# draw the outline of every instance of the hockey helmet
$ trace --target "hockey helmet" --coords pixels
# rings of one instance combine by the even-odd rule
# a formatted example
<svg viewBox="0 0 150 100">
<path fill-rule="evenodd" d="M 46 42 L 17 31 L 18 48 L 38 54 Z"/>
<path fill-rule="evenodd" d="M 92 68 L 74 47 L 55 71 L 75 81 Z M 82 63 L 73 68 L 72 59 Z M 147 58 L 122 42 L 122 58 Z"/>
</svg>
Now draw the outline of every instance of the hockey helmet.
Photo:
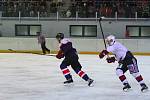
<svg viewBox="0 0 150 100">
<path fill-rule="evenodd" d="M 57 39 L 63 39 L 64 38 L 64 34 L 62 33 L 57 33 L 56 38 Z"/>
<path fill-rule="evenodd" d="M 114 44 L 115 42 L 115 36 L 113 35 L 109 35 L 106 39 L 107 44 L 110 46 Z"/>
<path fill-rule="evenodd" d="M 64 34 L 62 33 L 57 33 L 56 38 L 60 44 L 60 41 L 64 38 Z"/>
</svg>

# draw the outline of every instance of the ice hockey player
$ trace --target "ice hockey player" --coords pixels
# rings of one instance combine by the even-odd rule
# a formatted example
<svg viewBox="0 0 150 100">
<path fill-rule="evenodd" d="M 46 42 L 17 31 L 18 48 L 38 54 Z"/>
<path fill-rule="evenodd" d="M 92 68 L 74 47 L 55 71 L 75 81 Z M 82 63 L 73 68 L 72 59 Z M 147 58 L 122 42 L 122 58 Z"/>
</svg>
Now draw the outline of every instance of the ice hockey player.
<svg viewBox="0 0 150 100">
<path fill-rule="evenodd" d="M 123 84 L 124 85 L 123 90 L 126 91 L 131 88 L 131 87 L 128 82 L 125 75 L 124 74 L 128 69 L 130 73 L 136 80 L 137 80 L 141 87 L 141 91 L 144 92 L 147 90 L 148 90 L 148 88 L 145 83 L 144 84 L 143 78 L 139 72 L 138 66 L 137 64 L 137 60 L 129 50 L 124 46 L 120 43 L 116 41 L 115 40 L 115 36 L 111 35 L 110 35 L 106 38 L 106 42 L 108 45 L 107 49 L 102 51 L 99 55 L 100 58 L 103 58 L 104 56 L 109 54 L 110 51 L 112 53 L 116 56 L 114 57 L 108 57 L 108 55 L 106 59 L 108 63 L 112 63 L 116 61 L 117 60 L 119 64 L 117 68 L 116 69 L 116 73 L 120 80 Z"/>
<path fill-rule="evenodd" d="M 87 74 L 83 71 L 82 72 L 82 67 L 79 62 L 78 59 L 79 59 L 77 53 L 76 49 L 74 47 L 73 49 L 72 42 L 68 39 L 64 38 L 64 34 L 62 33 L 58 33 L 56 36 L 57 41 L 60 43 L 59 48 L 60 46 L 60 51 L 59 49 L 57 56 L 56 54 L 56 58 L 60 59 L 63 58 L 64 58 L 60 66 L 61 72 L 62 70 L 64 77 L 65 75 L 66 81 L 63 83 L 66 84 L 73 83 L 72 75 L 70 73 L 70 69 L 69 71 L 68 67 L 70 64 L 71 66 L 76 73 L 77 74 L 83 79 L 88 82 L 88 86 L 93 86 L 93 79 L 89 78 Z"/>
</svg>

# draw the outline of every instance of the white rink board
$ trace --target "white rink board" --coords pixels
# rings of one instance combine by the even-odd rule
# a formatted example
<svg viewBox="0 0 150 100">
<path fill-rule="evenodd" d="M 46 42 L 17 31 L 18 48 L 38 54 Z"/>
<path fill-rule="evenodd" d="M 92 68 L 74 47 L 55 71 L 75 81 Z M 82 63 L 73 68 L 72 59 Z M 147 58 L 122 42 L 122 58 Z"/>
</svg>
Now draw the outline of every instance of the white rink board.
<svg viewBox="0 0 150 100">
<path fill-rule="evenodd" d="M 17 38 L 1 37 L 0 40 L 0 50 L 6 50 L 10 49 L 19 50 L 40 50 L 41 52 L 41 46 L 37 43 L 37 39 L 36 37 L 34 38 Z M 81 51 L 92 52 L 98 52 L 102 51 L 105 47 L 104 46 L 104 41 L 101 39 L 90 39 L 84 38 L 86 39 L 80 38 L 70 38 L 71 42 L 72 40 L 73 45 L 77 50 L 78 51 L 83 52 Z M 149 42 L 150 44 L 150 39 L 120 39 L 116 41 L 118 41 L 125 45 L 127 48 L 133 52 L 148 53 L 150 53 L 150 49 Z M 48 38 L 46 39 L 47 41 L 46 46 L 52 51 L 58 51 L 59 45 L 58 47 L 58 43 L 55 38 Z"/>
<path fill-rule="evenodd" d="M 115 73 L 115 69 L 117 65 L 117 63 L 113 64 L 110 64 L 106 63 L 105 59 L 101 60 L 99 59 L 97 55 L 79 55 L 81 64 L 83 65 L 83 70 L 86 71 L 89 76 L 95 80 L 94 87 L 88 87 L 86 82 L 85 82 L 75 74 L 71 68 L 69 67 L 73 76 L 74 81 L 74 85 L 72 86 L 65 86 L 61 83 L 65 80 L 59 68 L 59 63 L 60 65 L 61 60 L 59 60 L 54 57 L 40 55 L 30 54 L 25 54 L 5 53 L 1 53 L 0 56 L 0 100 L 150 100 L 150 91 L 143 93 L 140 92 L 140 87 L 139 85 L 131 75 L 130 76 L 128 71 L 127 74 L 127 78 L 131 85 L 132 89 L 131 91 L 127 92 L 123 92 L 122 89 L 122 85 Z M 150 56 L 136 56 L 139 62 L 139 68 L 148 86 L 150 87 L 150 79 L 149 75 L 150 71 L 150 64 L 149 62 Z"/>
</svg>

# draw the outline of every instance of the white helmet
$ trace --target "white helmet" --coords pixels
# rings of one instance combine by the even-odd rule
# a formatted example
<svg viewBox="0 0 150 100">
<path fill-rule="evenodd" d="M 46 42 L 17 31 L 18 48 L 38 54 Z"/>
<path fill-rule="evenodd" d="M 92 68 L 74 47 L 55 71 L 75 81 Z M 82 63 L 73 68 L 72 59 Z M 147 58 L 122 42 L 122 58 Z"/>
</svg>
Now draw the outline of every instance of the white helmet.
<svg viewBox="0 0 150 100">
<path fill-rule="evenodd" d="M 115 42 L 115 36 L 113 35 L 109 35 L 106 39 L 107 44 L 110 46 L 114 44 Z"/>
</svg>

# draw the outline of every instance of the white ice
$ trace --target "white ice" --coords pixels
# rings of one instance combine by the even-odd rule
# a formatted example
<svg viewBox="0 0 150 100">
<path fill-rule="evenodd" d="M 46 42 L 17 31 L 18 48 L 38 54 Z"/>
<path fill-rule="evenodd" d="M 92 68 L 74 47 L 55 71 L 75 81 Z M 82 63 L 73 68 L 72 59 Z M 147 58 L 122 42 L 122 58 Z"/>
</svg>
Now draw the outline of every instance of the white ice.
<svg viewBox="0 0 150 100">
<path fill-rule="evenodd" d="M 132 87 L 132 90 L 128 92 L 123 92 L 122 89 L 122 85 L 115 73 L 115 69 L 117 65 L 117 63 L 112 64 L 108 64 L 105 60 L 106 59 L 100 60 L 97 55 L 79 55 L 81 64 L 82 64 L 83 68 L 83 69 L 89 76 L 95 80 L 94 87 L 88 87 L 86 82 L 79 77 L 79 76 L 75 74 L 73 70 L 69 67 L 73 76 L 74 81 L 74 85 L 70 86 L 64 86 L 62 82 L 66 80 L 65 79 L 61 72 L 59 68 L 59 64 L 60 64 L 62 60 L 59 60 L 54 57 L 50 56 L 39 55 L 31 54 L 25 54 L 5 53 L 1 53 L 0 56 L 0 100 L 150 100 L 150 91 L 143 93 L 140 91 L 141 87 L 140 86 L 136 81 L 129 73 L 128 71 L 126 74 L 127 78 Z M 143 75 L 145 83 L 150 87 L 150 56 L 137 56 L 140 72 Z"/>
</svg>

